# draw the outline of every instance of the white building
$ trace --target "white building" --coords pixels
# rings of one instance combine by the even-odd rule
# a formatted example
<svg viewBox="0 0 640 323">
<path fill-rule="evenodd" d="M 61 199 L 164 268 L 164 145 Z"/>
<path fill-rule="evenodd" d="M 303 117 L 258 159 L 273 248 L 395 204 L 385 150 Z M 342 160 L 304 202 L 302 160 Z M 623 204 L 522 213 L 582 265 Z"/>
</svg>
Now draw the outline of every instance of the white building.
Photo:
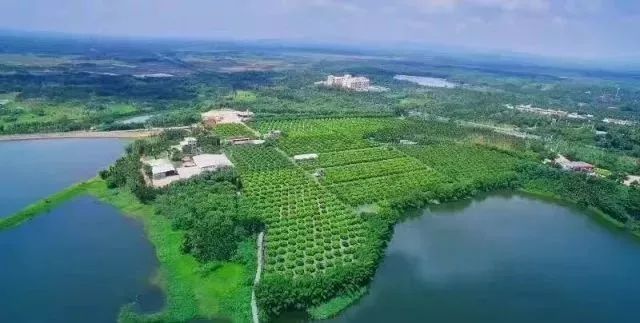
<svg viewBox="0 0 640 323">
<path fill-rule="evenodd" d="M 313 160 L 318 159 L 318 154 L 312 153 L 308 154 L 302 154 L 293 156 L 293 159 L 296 161 Z"/>
<path fill-rule="evenodd" d="M 168 177 L 177 175 L 177 173 L 175 167 L 170 163 L 161 163 L 163 164 L 159 164 L 152 166 L 151 165 L 151 170 L 153 179 L 160 179 Z"/>
<path fill-rule="evenodd" d="M 226 168 L 230 168 L 234 166 L 232 162 L 228 159 L 226 155 L 222 154 L 202 154 L 200 155 L 193 156 L 193 161 L 196 165 L 198 167 L 203 171 L 213 171 L 220 170 Z"/>
<path fill-rule="evenodd" d="M 326 81 L 320 83 L 326 86 L 335 87 L 357 91 L 368 91 L 370 87 L 370 80 L 365 77 L 354 77 L 348 73 L 343 76 L 339 76 L 329 75 Z"/>
<path fill-rule="evenodd" d="M 202 154 L 193 156 L 193 162 L 185 163 L 176 168 L 168 159 L 155 159 L 144 161 L 144 163 L 150 166 L 152 175 L 151 184 L 155 187 L 164 187 L 176 181 L 188 179 L 198 175 L 206 171 L 217 171 L 233 167 L 232 162 L 223 154 Z"/>
</svg>

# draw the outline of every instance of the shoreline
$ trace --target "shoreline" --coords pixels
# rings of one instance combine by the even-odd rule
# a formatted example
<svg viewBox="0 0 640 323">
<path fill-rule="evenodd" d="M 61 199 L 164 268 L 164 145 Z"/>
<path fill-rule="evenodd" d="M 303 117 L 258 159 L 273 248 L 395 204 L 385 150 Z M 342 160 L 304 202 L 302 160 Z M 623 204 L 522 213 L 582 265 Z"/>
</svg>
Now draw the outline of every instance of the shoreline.
<svg viewBox="0 0 640 323">
<path fill-rule="evenodd" d="M 12 214 L 0 218 L 0 232 L 17 227 L 31 220 L 36 217 L 46 213 L 59 205 L 80 195 L 86 192 L 88 187 L 96 179 L 91 179 L 87 181 L 74 184 L 64 189 L 28 205 L 22 209 Z"/>
<path fill-rule="evenodd" d="M 202 307 L 208 303 L 204 298 L 204 291 L 194 285 L 182 286 L 184 281 L 177 277 L 195 275 L 201 266 L 194 258 L 179 252 L 182 232 L 172 230 L 170 224 L 166 219 L 156 216 L 152 206 L 139 203 L 130 193 L 116 189 L 108 189 L 103 180 L 96 177 L 86 181 L 75 184 L 66 189 L 34 203 L 11 216 L 0 218 L 0 232 L 17 227 L 40 215 L 44 215 L 49 210 L 79 195 L 87 194 L 116 207 L 125 215 L 143 223 L 147 237 L 153 244 L 161 264 L 160 276 L 164 286 L 163 290 L 168 298 L 166 306 L 161 312 L 150 314 L 138 314 L 125 306 L 120 315 L 121 319 L 167 318 L 176 319 L 215 317 L 230 317 L 234 319 L 249 320 L 255 322 L 257 311 L 253 306 L 255 284 L 243 285 L 240 277 L 236 277 L 234 298 L 238 297 L 247 302 L 239 301 L 247 307 L 236 312 L 233 306 L 220 306 L 215 310 Z M 357 291 L 340 295 L 306 310 L 312 319 L 326 319 L 335 317 L 359 301 L 368 292 L 368 284 Z M 602 224 L 630 234 L 636 238 L 640 238 L 640 232 L 627 229 L 625 225 L 597 209 L 585 208 L 584 211 Z M 549 202 L 577 206 L 574 201 L 547 193 L 515 188 L 511 193 L 526 195 Z M 256 271 L 250 271 L 233 276 L 256 275 L 252 280 L 254 284 L 260 272 L 259 242 L 254 254 L 258 258 Z M 230 262 L 223 265 L 224 269 L 234 268 L 242 272 L 248 269 L 243 265 Z M 205 277 L 191 277 L 186 281 L 204 283 Z M 499 191 L 485 192 L 489 195 L 501 192 Z M 185 268 L 190 268 L 188 273 L 184 272 Z M 219 275 L 226 276 L 220 271 Z"/>
<path fill-rule="evenodd" d="M 183 322 L 200 319 L 229 319 L 234 322 L 249 322 L 251 318 L 250 302 L 252 286 L 249 282 L 249 278 L 253 279 L 254 271 L 245 264 L 231 261 L 218 263 L 215 269 L 208 269 L 209 264 L 201 264 L 192 256 L 181 251 L 184 232 L 174 230 L 169 219 L 156 215 L 154 206 L 140 203 L 130 192 L 118 189 L 109 189 L 104 181 L 97 176 L 86 181 L 75 184 L 59 192 L 35 202 L 24 209 L 4 218 L 0 218 L 0 232 L 15 228 L 39 216 L 46 215 L 47 211 L 80 195 L 87 195 L 118 209 L 122 215 L 142 223 L 146 237 L 154 247 L 159 263 L 157 277 L 153 278 L 161 288 L 166 297 L 166 303 L 160 311 L 153 313 L 139 313 L 134 310 L 131 303 L 123 305 L 118 316 L 118 322 L 167 321 L 174 322 Z M 257 253 L 253 240 L 251 253 Z"/>
<path fill-rule="evenodd" d="M 178 129 L 187 129 L 192 126 L 183 126 L 181 127 L 153 128 L 145 129 L 122 130 L 106 131 L 81 131 L 59 132 L 45 133 L 23 134 L 0 135 L 0 142 L 36 140 L 67 139 L 98 139 L 102 138 L 107 139 L 136 139 L 149 137 L 159 135 L 163 130 Z"/>
<path fill-rule="evenodd" d="M 635 230 L 630 228 L 624 223 L 610 216 L 601 210 L 593 207 L 583 207 L 579 205 L 576 202 L 566 198 L 563 198 L 554 194 L 545 192 L 523 189 L 515 191 L 518 193 L 555 203 L 565 204 L 582 209 L 589 216 L 602 224 L 623 232 L 630 234 L 634 238 L 640 239 L 640 230 Z"/>
</svg>

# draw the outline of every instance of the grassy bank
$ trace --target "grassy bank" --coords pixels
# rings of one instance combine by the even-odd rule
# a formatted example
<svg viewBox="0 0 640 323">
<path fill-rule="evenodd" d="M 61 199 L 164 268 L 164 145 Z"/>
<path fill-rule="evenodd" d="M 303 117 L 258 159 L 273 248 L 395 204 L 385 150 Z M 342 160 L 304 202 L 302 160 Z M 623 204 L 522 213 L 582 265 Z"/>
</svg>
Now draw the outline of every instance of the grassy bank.
<svg viewBox="0 0 640 323">
<path fill-rule="evenodd" d="M 9 216 L 0 219 L 0 231 L 16 227 L 32 219 L 37 216 L 48 212 L 63 203 L 77 196 L 85 193 L 88 186 L 92 185 L 91 182 L 85 182 L 76 184 L 64 190 L 29 205 L 22 210 Z"/>
<path fill-rule="evenodd" d="M 121 316 L 121 321 L 161 321 L 180 322 L 199 317 L 206 318 L 222 317 L 231 319 L 236 322 L 249 322 L 251 315 L 250 303 L 251 293 L 250 282 L 253 274 L 245 265 L 237 263 L 220 263 L 213 266 L 203 265 L 190 255 L 181 252 L 183 233 L 172 229 L 169 219 L 156 215 L 153 206 L 140 203 L 130 192 L 122 190 L 109 190 L 103 180 L 94 180 L 87 187 L 87 193 L 118 208 L 125 214 L 143 223 L 147 236 L 156 248 L 156 253 L 161 265 L 160 272 L 161 283 L 167 296 L 167 304 L 165 310 L 159 314 L 148 316 L 139 316 L 125 310 Z"/>
<path fill-rule="evenodd" d="M 108 189 L 104 181 L 96 178 L 69 188 L 33 204 L 0 222 L 0 230 L 14 227 L 79 195 L 87 194 L 116 207 L 124 214 L 141 222 L 148 238 L 154 246 L 160 264 L 158 280 L 166 295 L 167 301 L 165 308 L 159 313 L 148 315 L 140 315 L 133 312 L 129 306 L 123 308 L 119 320 L 123 322 L 185 322 L 197 318 L 227 318 L 235 322 L 250 322 L 251 318 L 250 300 L 251 296 L 251 284 L 254 274 L 252 266 L 246 265 L 242 261 L 211 264 L 202 264 L 192 256 L 181 252 L 183 233 L 172 229 L 170 221 L 164 217 L 156 215 L 154 206 L 140 203 L 129 191 L 118 189 Z M 241 258 L 255 260 L 255 243 L 246 243 L 241 250 Z"/>
<path fill-rule="evenodd" d="M 314 307 L 310 308 L 308 312 L 313 320 L 323 320 L 331 318 L 336 316 L 340 313 L 345 310 L 356 302 L 364 296 L 367 292 L 368 288 L 366 287 L 362 287 L 356 291 L 338 296 L 324 303 Z"/>
</svg>

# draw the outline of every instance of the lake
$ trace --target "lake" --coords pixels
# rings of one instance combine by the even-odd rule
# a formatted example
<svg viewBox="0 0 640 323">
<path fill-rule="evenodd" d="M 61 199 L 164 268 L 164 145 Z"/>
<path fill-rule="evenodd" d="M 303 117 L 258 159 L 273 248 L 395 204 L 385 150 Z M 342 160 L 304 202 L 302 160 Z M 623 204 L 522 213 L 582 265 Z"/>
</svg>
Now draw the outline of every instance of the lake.
<svg viewBox="0 0 640 323">
<path fill-rule="evenodd" d="M 107 167 L 123 154 L 126 141 L 114 139 L 57 139 L 55 140 L 43 140 L 0 142 L 0 163 L 3 169 L 2 183 L 0 187 L 0 217 L 7 216 L 38 200 L 65 188 L 77 182 L 89 179 L 97 175 L 98 171 Z"/>
<path fill-rule="evenodd" d="M 87 196 L 80 196 L 16 228 L 0 232 L 0 322 L 115 322 L 122 305 L 136 301 L 137 309 L 144 312 L 157 311 L 164 305 L 164 297 L 161 290 L 149 283 L 159 266 L 154 249 L 147 239 L 140 224 L 124 216 L 116 209 Z M 111 164 L 124 153 L 125 141 L 110 139 L 62 139 L 53 140 L 0 142 L 0 163 L 3 167 L 3 180 L 0 186 L 0 216 L 7 216 L 29 204 L 65 188 L 74 183 L 91 178 L 100 170 Z"/>
<path fill-rule="evenodd" d="M 421 215 L 397 225 L 384 260 L 375 277 L 368 294 L 358 303 L 331 322 L 471 322 L 566 323 L 639 322 L 635 310 L 640 302 L 640 242 L 628 234 L 609 228 L 580 210 L 519 195 L 494 195 L 486 198 L 432 207 Z"/>
<path fill-rule="evenodd" d="M 91 197 L 83 196 L 68 202 L 50 212 L 14 229 L 0 232 L 0 322 L 58 322 L 62 323 L 115 322 L 121 306 L 136 301 L 140 302 L 139 308 L 144 311 L 158 311 L 163 305 L 163 293 L 149 282 L 158 266 L 153 246 L 149 243 L 140 224 L 121 215 L 117 209 L 99 202 Z"/>
<path fill-rule="evenodd" d="M 456 87 L 456 84 L 448 81 L 446 79 L 430 77 L 421 76 L 399 75 L 395 75 L 393 79 L 415 83 L 422 86 L 433 87 L 448 88 L 452 88 Z"/>
</svg>

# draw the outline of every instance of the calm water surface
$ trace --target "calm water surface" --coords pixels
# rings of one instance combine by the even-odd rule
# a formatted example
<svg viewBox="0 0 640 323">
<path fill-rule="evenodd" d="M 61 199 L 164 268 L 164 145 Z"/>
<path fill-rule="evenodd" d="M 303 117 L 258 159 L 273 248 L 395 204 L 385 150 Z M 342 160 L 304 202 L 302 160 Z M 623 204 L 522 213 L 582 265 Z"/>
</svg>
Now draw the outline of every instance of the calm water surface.
<svg viewBox="0 0 640 323">
<path fill-rule="evenodd" d="M 0 184 L 0 217 L 7 216 L 38 200 L 65 188 L 74 183 L 96 176 L 97 172 L 111 164 L 124 153 L 126 141 L 111 139 L 62 139 L 58 140 L 45 140 L 0 142 L 0 166 L 2 166 L 2 180 Z"/>
<path fill-rule="evenodd" d="M 357 304 L 332 322 L 443 322 L 568 323 L 639 322 L 637 311 L 640 301 L 640 243 L 630 235 L 607 228 L 579 210 L 522 196 L 493 196 L 485 199 L 439 206 L 397 226 L 386 256 L 370 288 L 370 293 Z"/>
<path fill-rule="evenodd" d="M 430 77 L 421 76 L 401 75 L 396 75 L 393 79 L 400 80 L 415 83 L 422 86 L 433 87 L 448 88 L 452 88 L 456 87 L 456 84 L 448 81 L 446 79 Z"/>
<path fill-rule="evenodd" d="M 163 292 L 149 283 L 159 265 L 153 247 L 146 238 L 140 224 L 122 215 L 119 211 L 92 198 L 84 196 L 75 199 L 14 229 L 0 232 L 0 322 L 62 322 L 66 323 L 95 322 L 115 322 L 122 306 L 135 301 L 140 312 L 158 311 L 164 304 Z M 95 176 L 97 171 L 106 167 L 123 154 L 126 142 L 112 139 L 57 140 L 0 142 L 0 164 L 3 168 L 3 179 L 0 183 L 0 216 L 9 215 L 29 204 L 78 182 Z"/>
<path fill-rule="evenodd" d="M 0 233 L 0 322 L 58 322 L 62 323 L 115 322 L 120 309 L 125 304 L 137 301 L 143 311 L 159 310 L 163 303 L 162 293 L 149 283 L 158 265 L 153 247 L 146 238 L 141 225 L 119 214 L 118 210 L 88 197 L 79 197 L 44 215 L 37 217 L 25 225 Z"/>
</svg>

